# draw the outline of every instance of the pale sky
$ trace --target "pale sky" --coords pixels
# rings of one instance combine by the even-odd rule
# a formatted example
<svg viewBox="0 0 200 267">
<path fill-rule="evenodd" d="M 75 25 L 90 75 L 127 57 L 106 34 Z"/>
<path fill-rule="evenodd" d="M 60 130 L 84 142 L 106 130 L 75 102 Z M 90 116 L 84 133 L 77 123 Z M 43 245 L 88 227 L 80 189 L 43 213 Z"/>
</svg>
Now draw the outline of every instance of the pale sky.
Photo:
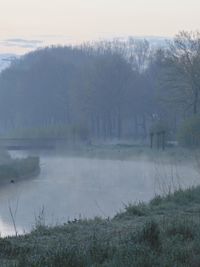
<svg viewBox="0 0 200 267">
<path fill-rule="evenodd" d="M 200 0 L 0 0 L 0 52 L 11 52 L 20 53 L 28 51 L 41 46 L 53 44 L 72 44 L 90 40 L 97 40 L 104 38 L 127 36 L 172 36 L 180 30 L 198 30 L 200 26 Z"/>
</svg>

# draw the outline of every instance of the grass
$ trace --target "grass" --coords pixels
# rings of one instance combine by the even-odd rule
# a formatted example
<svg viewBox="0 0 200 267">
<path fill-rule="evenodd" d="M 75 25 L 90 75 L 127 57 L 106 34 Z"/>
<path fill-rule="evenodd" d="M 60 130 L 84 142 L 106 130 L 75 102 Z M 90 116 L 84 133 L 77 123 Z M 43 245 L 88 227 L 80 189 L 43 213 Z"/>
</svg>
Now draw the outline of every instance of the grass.
<svg viewBox="0 0 200 267">
<path fill-rule="evenodd" d="M 196 187 L 185 190 L 178 190 L 173 194 L 169 194 L 164 197 L 157 196 L 148 204 L 141 203 L 125 206 L 124 211 L 118 214 L 112 219 L 95 218 L 90 220 L 82 219 L 71 221 L 63 225 L 51 228 L 40 223 L 37 224 L 35 229 L 29 234 L 23 236 L 3 238 L 0 239 L 0 266 L 31 267 L 130 267 L 169 267 L 174 266 L 179 267 L 200 266 L 200 187 Z"/>
</svg>

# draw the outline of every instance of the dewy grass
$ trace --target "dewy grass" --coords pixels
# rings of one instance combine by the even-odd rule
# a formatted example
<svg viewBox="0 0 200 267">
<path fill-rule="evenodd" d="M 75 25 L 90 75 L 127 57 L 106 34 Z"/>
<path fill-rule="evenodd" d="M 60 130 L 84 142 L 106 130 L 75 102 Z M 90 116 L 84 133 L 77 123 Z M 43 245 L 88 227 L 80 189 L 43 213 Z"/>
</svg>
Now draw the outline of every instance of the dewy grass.
<svg viewBox="0 0 200 267">
<path fill-rule="evenodd" d="M 24 236 L 12 237 L 0 239 L 0 266 L 31 267 L 121 267 L 162 267 L 175 266 L 179 267 L 200 266 L 200 218 L 199 214 L 200 208 L 200 187 L 184 190 L 180 190 L 170 195 L 163 197 L 158 196 L 148 204 L 140 203 L 126 206 L 124 212 L 120 213 L 112 219 L 105 219 L 97 218 L 88 220 L 78 219 L 67 223 L 62 226 L 58 226 L 51 228 L 46 226 L 40 227 L 36 227 L 31 233 Z"/>
</svg>

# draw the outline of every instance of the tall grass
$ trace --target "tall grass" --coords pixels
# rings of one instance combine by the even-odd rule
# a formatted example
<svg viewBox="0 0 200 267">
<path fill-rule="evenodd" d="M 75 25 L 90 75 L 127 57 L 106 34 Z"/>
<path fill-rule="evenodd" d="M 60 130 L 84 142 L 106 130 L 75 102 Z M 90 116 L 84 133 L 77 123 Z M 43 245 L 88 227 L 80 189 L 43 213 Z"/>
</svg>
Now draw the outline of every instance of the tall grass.
<svg viewBox="0 0 200 267">
<path fill-rule="evenodd" d="M 167 267 L 175 266 L 179 267 L 200 266 L 200 187 L 188 189 L 187 191 L 179 190 L 174 193 L 164 197 L 160 197 L 153 200 L 148 204 L 128 205 L 122 213 L 111 220 L 97 218 L 92 220 L 85 220 L 81 219 L 70 222 L 62 226 L 58 226 L 51 228 L 44 225 L 44 212 L 41 211 L 39 223 L 32 233 L 24 236 L 0 239 L 0 260 L 8 261 L 6 266 L 28 267 L 93 267 L 142 267 Z"/>
</svg>

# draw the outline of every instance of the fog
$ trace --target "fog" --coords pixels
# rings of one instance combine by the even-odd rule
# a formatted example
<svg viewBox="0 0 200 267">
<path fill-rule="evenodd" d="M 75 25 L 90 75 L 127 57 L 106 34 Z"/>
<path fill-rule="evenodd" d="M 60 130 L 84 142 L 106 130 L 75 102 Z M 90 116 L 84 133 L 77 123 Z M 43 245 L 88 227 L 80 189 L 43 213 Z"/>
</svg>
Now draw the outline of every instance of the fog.
<svg viewBox="0 0 200 267">
<path fill-rule="evenodd" d="M 171 163 L 164 161 L 142 159 L 134 160 L 121 160 L 95 159 L 80 157 L 75 157 L 54 155 L 48 156 L 41 155 L 41 172 L 38 177 L 8 185 L 0 188 L 0 224 L 2 236 L 15 234 L 10 211 L 9 206 L 13 214 L 18 233 L 22 233 L 27 232 L 33 229 L 39 218 L 44 223 L 48 225 L 54 225 L 64 223 L 77 218 L 111 217 L 124 208 L 125 204 L 143 201 L 149 201 L 156 194 L 166 194 L 169 190 L 173 191 L 181 186 L 183 188 L 198 184 L 200 179 L 199 174 L 192 164 Z M 14 157 L 23 155 L 16 153 L 11 153 Z"/>
<path fill-rule="evenodd" d="M 2 180 L 7 179 L 8 185 L 0 187 L 0 231 L 3 236 L 15 233 L 15 223 L 18 233 L 28 232 L 39 223 L 50 225 L 61 224 L 79 218 L 112 217 L 130 203 L 142 201 L 147 202 L 157 194 L 165 195 L 179 189 L 199 184 L 199 175 L 196 161 L 189 158 L 195 156 L 194 149 L 200 146 L 200 119 L 199 115 L 200 105 L 200 33 L 183 31 L 178 33 L 175 37 L 159 47 L 150 41 L 131 38 L 89 43 L 81 46 L 51 47 L 40 49 L 12 61 L 9 67 L 3 70 L 0 75 L 0 147 L 4 149 L 53 149 L 63 153 L 38 154 L 37 163 L 40 161 L 41 172 L 36 178 L 27 178 L 34 173 L 34 160 L 29 164 L 22 164 L 21 175 L 17 171 L 11 178 L 10 171 L 13 175 L 13 164 L 16 171 L 16 162 L 10 159 L 10 165 L 5 168 L 0 158 Z M 27 175 L 23 181 L 15 182 L 15 178 L 24 177 L 24 170 Z M 77 151 L 72 156 L 68 153 L 72 147 Z M 15 157 L 20 157 L 20 153 L 11 153 Z M 21 39 L 10 39 L 10 41 L 26 41 Z M 101 152 L 100 158 L 96 152 Z M 22 156 L 29 156 L 29 153 Z"/>
</svg>

